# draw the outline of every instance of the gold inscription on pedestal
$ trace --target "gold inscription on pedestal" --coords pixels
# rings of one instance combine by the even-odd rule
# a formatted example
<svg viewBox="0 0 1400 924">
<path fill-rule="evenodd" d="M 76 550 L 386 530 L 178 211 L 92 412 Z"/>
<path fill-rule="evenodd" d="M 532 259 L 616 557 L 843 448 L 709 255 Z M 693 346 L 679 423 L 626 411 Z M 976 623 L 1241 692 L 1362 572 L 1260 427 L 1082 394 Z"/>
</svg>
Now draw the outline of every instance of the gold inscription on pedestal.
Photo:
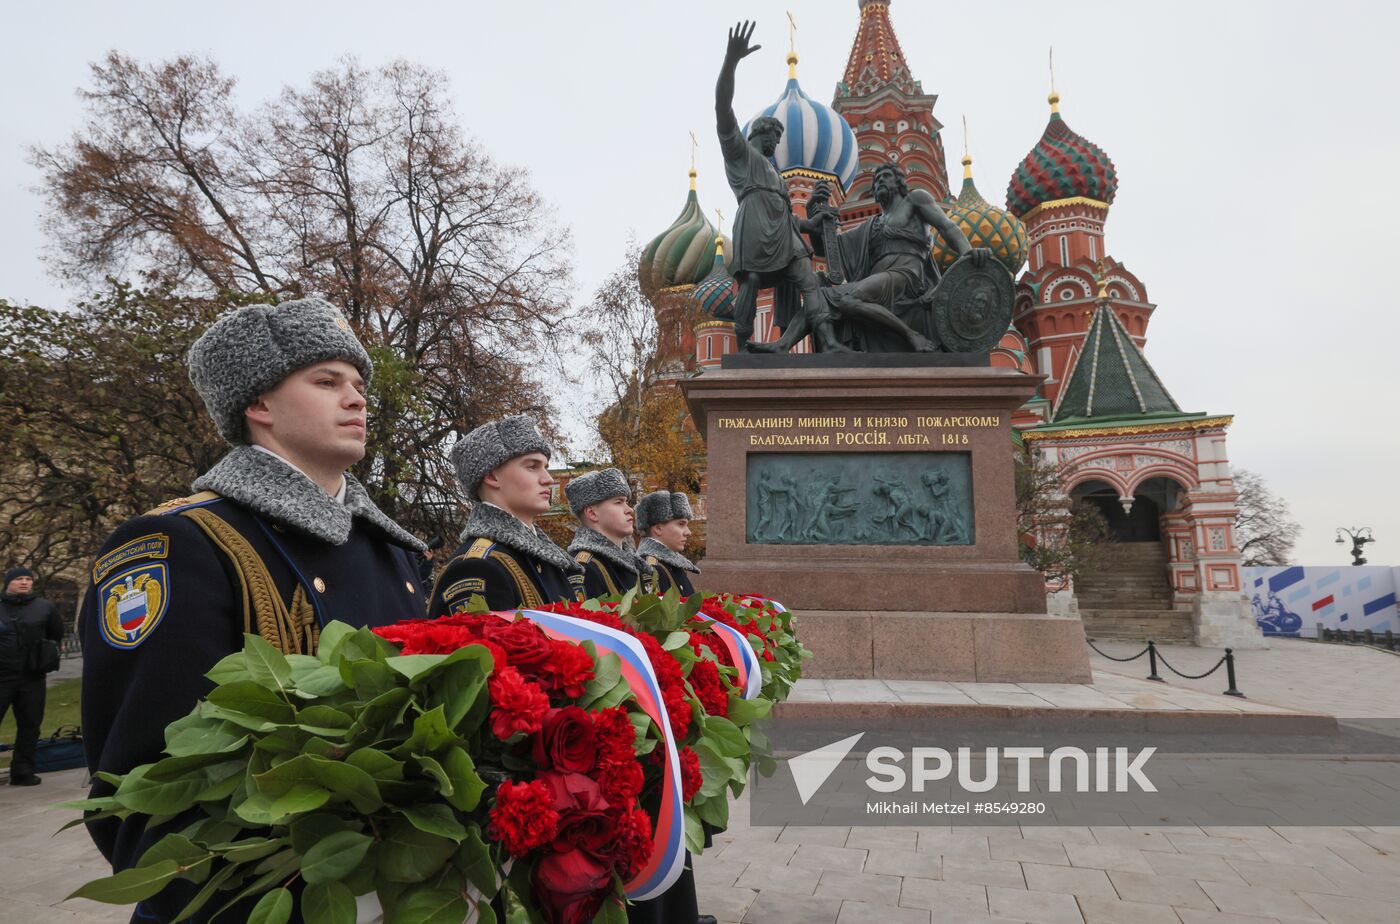
<svg viewBox="0 0 1400 924">
<path fill-rule="evenodd" d="M 717 417 L 716 429 L 748 430 L 748 445 L 759 447 L 965 447 L 971 444 L 970 430 L 1001 429 L 1003 418 L 996 415 L 928 415 L 907 416 L 843 415 L 796 417 Z"/>
</svg>

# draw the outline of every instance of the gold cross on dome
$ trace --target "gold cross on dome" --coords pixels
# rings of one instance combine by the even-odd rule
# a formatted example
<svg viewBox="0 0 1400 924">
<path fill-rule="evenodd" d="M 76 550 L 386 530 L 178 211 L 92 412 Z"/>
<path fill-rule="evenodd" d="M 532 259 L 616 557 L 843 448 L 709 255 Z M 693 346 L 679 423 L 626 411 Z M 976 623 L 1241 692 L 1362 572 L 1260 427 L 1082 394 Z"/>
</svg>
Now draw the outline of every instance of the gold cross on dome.
<svg viewBox="0 0 1400 924">
<path fill-rule="evenodd" d="M 717 220 L 717 229 L 722 233 L 723 216 L 722 209 L 716 207 L 715 212 Z"/>
<path fill-rule="evenodd" d="M 698 141 L 693 130 L 689 132 L 691 143 L 691 169 L 694 170 L 696 165 L 696 151 L 698 147 Z"/>
<path fill-rule="evenodd" d="M 787 11 L 786 14 L 788 20 L 789 26 L 790 52 L 795 52 L 795 32 L 797 28 L 794 16 L 791 11 Z"/>
</svg>

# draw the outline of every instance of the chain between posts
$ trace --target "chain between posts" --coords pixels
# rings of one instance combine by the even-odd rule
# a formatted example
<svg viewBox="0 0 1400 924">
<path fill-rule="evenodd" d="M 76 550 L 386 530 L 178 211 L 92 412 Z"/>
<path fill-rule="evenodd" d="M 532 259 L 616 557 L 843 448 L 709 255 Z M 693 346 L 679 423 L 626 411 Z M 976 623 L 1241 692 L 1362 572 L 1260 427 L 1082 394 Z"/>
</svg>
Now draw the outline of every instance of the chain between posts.
<svg viewBox="0 0 1400 924">
<path fill-rule="evenodd" d="M 1235 663 L 1232 648 L 1225 648 L 1225 654 L 1211 668 L 1201 674 L 1186 674 L 1174 668 L 1158 650 L 1153 640 L 1149 640 L 1143 650 L 1129 657 L 1116 657 L 1105 652 L 1096 645 L 1093 639 L 1087 639 L 1088 644 L 1096 653 L 1109 660 L 1121 663 L 1131 662 L 1147 654 L 1149 661 L 1149 674 L 1147 680 L 1166 683 L 1158 673 L 1158 661 L 1174 674 L 1184 679 L 1202 679 L 1216 672 L 1223 664 L 1226 668 L 1228 687 L 1224 694 L 1244 698 L 1244 694 L 1238 690 L 1236 682 Z"/>
</svg>

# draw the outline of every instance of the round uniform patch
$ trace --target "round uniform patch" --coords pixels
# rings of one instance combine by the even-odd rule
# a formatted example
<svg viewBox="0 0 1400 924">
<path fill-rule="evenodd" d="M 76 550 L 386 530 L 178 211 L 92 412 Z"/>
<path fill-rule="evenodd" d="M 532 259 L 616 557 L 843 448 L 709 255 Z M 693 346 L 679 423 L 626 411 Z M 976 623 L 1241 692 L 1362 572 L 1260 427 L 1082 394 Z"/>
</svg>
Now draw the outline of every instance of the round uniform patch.
<svg viewBox="0 0 1400 924">
<path fill-rule="evenodd" d="M 107 579 L 98 589 L 102 610 L 100 625 L 102 636 L 107 643 L 119 649 L 130 649 L 138 646 L 148 638 L 158 625 L 168 606 L 170 585 L 166 563 L 149 563 L 127 569 Z"/>
</svg>

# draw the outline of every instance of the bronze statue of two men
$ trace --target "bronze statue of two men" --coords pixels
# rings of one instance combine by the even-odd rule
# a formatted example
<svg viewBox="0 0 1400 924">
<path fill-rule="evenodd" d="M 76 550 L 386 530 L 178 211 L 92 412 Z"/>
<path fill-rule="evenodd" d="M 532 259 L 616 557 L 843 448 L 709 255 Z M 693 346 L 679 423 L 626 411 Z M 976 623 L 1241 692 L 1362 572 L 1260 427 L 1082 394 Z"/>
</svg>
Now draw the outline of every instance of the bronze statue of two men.
<svg viewBox="0 0 1400 924">
<path fill-rule="evenodd" d="M 927 191 L 909 188 L 898 166 L 884 163 L 875 168 L 872 193 L 883 212 L 845 232 L 831 233 L 839 216 L 827 203 L 830 189 L 818 183 L 804 220 L 794 215 L 787 185 L 771 159 L 783 132 L 782 122 L 768 116 L 754 119 L 746 141 L 732 109 L 736 64 L 762 46 L 749 44 L 755 27 L 748 21 L 730 29 L 725 57 L 716 88 L 717 129 L 729 184 L 739 202 L 733 225 L 733 256 L 729 264 L 737 283 L 735 330 L 740 350 L 784 353 L 810 334 L 818 351 L 929 352 L 941 349 L 932 307 L 940 276 L 932 261 L 930 228 L 936 229 L 960 259 L 966 255 L 969 297 L 954 312 L 962 330 L 986 328 L 980 339 L 995 343 L 1010 322 L 1010 278 L 985 249 L 975 249 Z M 774 289 L 774 319 L 783 332 L 779 340 L 763 344 L 752 340 L 758 293 L 761 288 Z M 811 267 L 814 250 L 802 236 L 810 235 L 817 251 L 833 269 L 825 286 Z M 942 347 L 960 350 L 978 337 Z M 982 318 L 992 304 L 996 317 Z M 989 287 L 998 291 L 988 300 Z"/>
</svg>

